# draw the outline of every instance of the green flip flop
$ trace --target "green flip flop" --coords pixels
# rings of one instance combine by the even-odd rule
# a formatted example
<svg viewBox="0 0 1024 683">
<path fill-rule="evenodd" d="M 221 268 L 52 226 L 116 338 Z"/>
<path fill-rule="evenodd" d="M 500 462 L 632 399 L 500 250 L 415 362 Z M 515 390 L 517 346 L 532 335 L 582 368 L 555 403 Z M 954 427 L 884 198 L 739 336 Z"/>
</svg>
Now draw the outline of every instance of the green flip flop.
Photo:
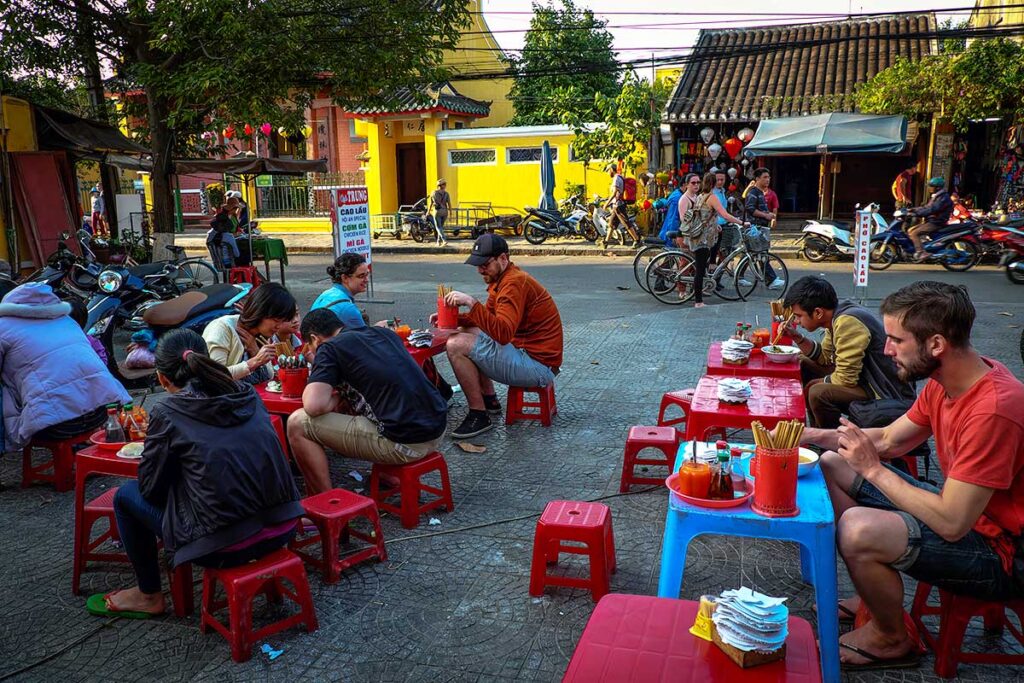
<svg viewBox="0 0 1024 683">
<path fill-rule="evenodd" d="M 91 596 L 87 599 L 86 606 L 88 612 L 96 616 L 113 617 L 120 617 L 132 619 L 149 619 L 158 615 L 151 613 L 139 611 L 123 611 L 111 609 L 107 602 L 107 597 L 113 593 L 104 594 L 98 593 Z"/>
</svg>

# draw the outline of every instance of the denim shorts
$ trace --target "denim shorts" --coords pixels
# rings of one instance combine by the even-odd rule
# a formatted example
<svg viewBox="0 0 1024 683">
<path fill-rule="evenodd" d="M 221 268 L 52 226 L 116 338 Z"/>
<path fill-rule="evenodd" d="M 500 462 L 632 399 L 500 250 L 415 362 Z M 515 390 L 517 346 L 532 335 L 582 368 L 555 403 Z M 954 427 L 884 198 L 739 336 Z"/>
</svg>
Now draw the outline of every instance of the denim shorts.
<svg viewBox="0 0 1024 683">
<path fill-rule="evenodd" d="M 981 599 L 1001 601 L 1020 598 L 1022 594 L 1013 577 L 1004 570 L 1000 556 L 979 532 L 972 530 L 957 542 L 949 542 L 912 515 L 897 508 L 878 488 L 858 475 L 848 493 L 859 505 L 896 512 L 904 521 L 908 532 L 908 546 L 903 555 L 889 566 L 905 573 L 915 579 L 958 594 L 967 595 Z M 921 482 L 891 466 L 885 466 L 914 486 L 938 494 L 939 489 L 925 482 Z"/>
<path fill-rule="evenodd" d="M 525 351 L 510 344 L 500 345 L 481 330 L 468 357 L 472 360 L 482 373 L 494 381 L 511 386 L 524 387 L 545 387 L 554 381 L 554 374 L 550 368 L 530 357 Z"/>
</svg>

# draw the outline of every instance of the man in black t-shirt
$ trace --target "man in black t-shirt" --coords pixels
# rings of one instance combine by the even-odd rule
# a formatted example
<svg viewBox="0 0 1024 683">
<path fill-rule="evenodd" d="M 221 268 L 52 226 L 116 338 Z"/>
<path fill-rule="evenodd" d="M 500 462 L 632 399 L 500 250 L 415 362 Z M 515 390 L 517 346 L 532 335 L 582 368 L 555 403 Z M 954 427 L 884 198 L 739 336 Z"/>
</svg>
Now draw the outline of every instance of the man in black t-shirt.
<svg viewBox="0 0 1024 683">
<path fill-rule="evenodd" d="M 288 421 L 288 438 L 297 462 L 304 475 L 308 496 L 328 490 L 331 484 L 325 446 L 347 457 L 389 464 L 399 464 L 418 460 L 436 449 L 446 428 L 447 405 L 393 331 L 380 327 L 346 328 L 330 309 L 316 309 L 302 320 L 301 335 L 314 359 L 308 385 L 303 393 L 303 408 L 292 414 Z"/>
</svg>

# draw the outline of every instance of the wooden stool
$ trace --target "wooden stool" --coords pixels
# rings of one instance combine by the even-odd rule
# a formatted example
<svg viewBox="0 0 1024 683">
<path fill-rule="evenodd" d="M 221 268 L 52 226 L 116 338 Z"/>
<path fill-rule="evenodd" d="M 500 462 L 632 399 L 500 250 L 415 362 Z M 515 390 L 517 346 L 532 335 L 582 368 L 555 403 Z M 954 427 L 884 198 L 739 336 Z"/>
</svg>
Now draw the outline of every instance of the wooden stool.
<svg viewBox="0 0 1024 683">
<path fill-rule="evenodd" d="M 325 583 L 331 584 L 339 581 L 341 571 L 365 560 L 375 557 L 380 561 L 387 561 L 387 554 L 376 505 L 372 499 L 343 489 L 334 489 L 301 500 L 307 516 L 317 527 L 318 533 L 306 538 L 295 538 L 290 545 L 291 550 L 322 571 Z M 344 543 L 351 535 L 371 545 L 343 558 L 339 560 L 339 538 Z M 366 533 L 350 528 L 351 522 L 360 517 L 366 518 L 372 527 L 372 532 Z M 315 557 L 303 551 L 305 547 L 316 543 L 321 543 L 321 557 Z"/>
<path fill-rule="evenodd" d="M 529 388 L 509 386 L 507 398 L 505 424 L 510 425 L 519 420 L 539 420 L 543 426 L 547 427 L 551 425 L 552 417 L 557 414 L 557 407 L 555 397 L 554 382 L 544 387 L 537 387 Z M 524 394 L 537 394 L 538 398 L 536 402 L 526 401 Z M 525 409 L 532 409 L 528 413 Z M 532 411 L 537 408 L 537 412 Z"/>
<path fill-rule="evenodd" d="M 620 492 L 627 492 L 632 484 L 660 485 L 665 478 L 635 476 L 634 471 L 636 465 L 663 466 L 668 468 L 667 476 L 673 473 L 680 436 L 679 432 L 673 427 L 655 427 L 635 426 L 630 429 L 625 446 L 623 466 L 620 482 Z M 664 459 L 652 458 L 641 458 L 637 455 L 645 448 L 659 449 L 664 455 Z"/>
<path fill-rule="evenodd" d="M 441 453 L 435 451 L 419 460 L 404 464 L 394 465 L 375 463 L 372 468 L 370 488 L 371 496 L 380 509 L 399 516 L 402 526 L 409 529 L 418 526 L 420 515 L 436 508 L 443 507 L 450 512 L 454 510 L 447 465 Z M 435 471 L 440 473 L 441 489 L 421 483 L 422 476 Z M 433 495 L 433 498 L 420 506 L 419 497 L 421 490 Z M 398 485 L 390 488 L 382 489 L 381 484 L 382 477 L 386 481 L 398 481 Z M 399 506 L 386 501 L 396 495 L 400 496 Z"/>
<path fill-rule="evenodd" d="M 546 585 L 556 585 L 590 589 L 594 600 L 598 600 L 610 591 L 610 574 L 615 572 L 616 566 L 611 514 L 609 508 L 603 504 L 572 501 L 551 501 L 546 506 L 536 526 L 529 591 L 532 596 L 541 596 Z M 560 553 L 584 554 L 590 557 L 590 578 L 572 578 L 547 575 L 546 564 L 557 564 Z M 575 545 L 563 545 L 565 541 L 585 544 L 585 548 Z"/>
<path fill-rule="evenodd" d="M 95 430 L 62 440 L 46 440 L 33 438 L 23 449 L 22 474 L 22 488 L 27 488 L 36 481 L 54 484 L 55 489 L 59 492 L 70 491 L 74 486 L 74 447 L 87 443 Z M 33 448 L 42 448 L 51 451 L 51 458 L 37 465 L 32 465 Z M 53 470 L 49 474 L 46 470 Z"/>
</svg>

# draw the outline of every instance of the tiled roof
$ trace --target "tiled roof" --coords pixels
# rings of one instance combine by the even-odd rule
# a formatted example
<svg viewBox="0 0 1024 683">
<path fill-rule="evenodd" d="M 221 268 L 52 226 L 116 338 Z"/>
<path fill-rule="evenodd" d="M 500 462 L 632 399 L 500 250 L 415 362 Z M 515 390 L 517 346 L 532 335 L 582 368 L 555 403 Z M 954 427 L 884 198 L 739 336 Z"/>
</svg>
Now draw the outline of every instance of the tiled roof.
<svg viewBox="0 0 1024 683">
<path fill-rule="evenodd" d="M 368 117 L 408 113 L 421 113 L 437 111 L 484 117 L 490 113 L 490 102 L 475 100 L 460 94 L 449 82 L 443 84 L 415 89 L 403 88 L 396 92 L 394 96 L 395 104 L 386 107 L 376 106 L 355 106 L 348 109 L 350 113 Z"/>
<path fill-rule="evenodd" d="M 854 112 L 852 93 L 856 84 L 864 82 L 894 63 L 897 57 L 919 58 L 935 53 L 935 39 L 929 34 L 937 29 L 934 13 L 921 13 L 851 21 L 724 30 L 702 30 L 690 59 L 666 106 L 666 113 L 669 121 L 748 120 L 828 112 Z"/>
</svg>

